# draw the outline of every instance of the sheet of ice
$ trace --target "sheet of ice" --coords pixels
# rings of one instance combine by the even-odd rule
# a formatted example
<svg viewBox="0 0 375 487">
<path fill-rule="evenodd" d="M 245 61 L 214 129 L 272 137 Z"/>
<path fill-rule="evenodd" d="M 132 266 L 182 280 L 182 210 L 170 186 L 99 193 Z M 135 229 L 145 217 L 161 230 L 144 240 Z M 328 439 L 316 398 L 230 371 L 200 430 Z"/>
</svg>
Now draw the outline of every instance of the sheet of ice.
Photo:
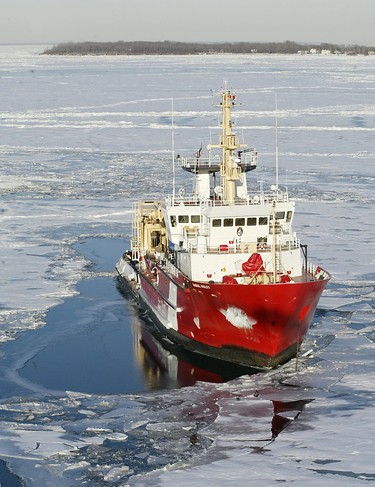
<svg viewBox="0 0 375 487">
<path fill-rule="evenodd" d="M 0 286 L 1 356 L 7 367 L 1 369 L 0 383 L 14 379 L 13 394 L 0 400 L 0 455 L 29 486 L 122 485 L 208 485 L 260 486 L 281 485 L 366 485 L 375 479 L 372 456 L 374 432 L 373 384 L 374 362 L 374 228 L 373 224 L 375 69 L 372 57 L 255 56 L 117 57 L 40 57 L 41 46 L 0 46 L 0 76 L 3 98 L 0 113 L 2 128 L 0 147 L 0 256 L 2 276 Z M 274 183 L 275 135 L 274 98 L 278 94 L 280 181 L 297 201 L 295 229 L 309 249 L 309 258 L 333 273 L 333 279 L 323 297 L 297 365 L 293 361 L 275 372 L 238 379 L 224 384 L 200 383 L 185 389 L 137 395 L 95 395 L 40 390 L 31 383 L 28 394 L 16 381 L 17 364 L 25 364 L 25 349 L 8 357 L 7 341 L 16 339 L 21 331 L 43 326 L 46 310 L 77 291 L 74 284 L 90 274 L 90 264 L 73 245 L 87 235 L 107 238 L 130 235 L 132 201 L 140 196 L 154 198 L 170 191 L 172 102 L 173 98 L 176 149 L 193 153 L 201 145 L 203 136 L 216 133 L 218 125 L 210 90 L 222 87 L 224 75 L 241 100 L 234 117 L 248 141 L 261 152 L 256 176 L 249 174 L 249 188 Z M 190 190 L 183 171 L 177 171 L 177 186 Z"/>
<path fill-rule="evenodd" d="M 227 397 L 218 398 L 217 403 L 220 409 L 216 420 L 200 432 L 214 441 L 205 454 L 192 461 L 192 466 L 183 472 L 176 466 L 166 466 L 163 470 L 130 478 L 130 486 L 217 485 L 234 485 L 238 486 L 257 485 L 268 486 L 282 483 L 304 485 L 366 485 L 375 478 L 375 470 L 372 460 L 374 429 L 373 423 L 375 418 L 372 403 L 374 392 L 371 376 L 375 371 L 374 344 L 363 338 L 344 335 L 336 339 L 318 358 L 323 361 L 311 366 L 305 366 L 296 373 L 292 369 L 274 372 L 267 378 L 263 376 L 243 378 L 220 388 L 226 389 Z"/>
</svg>

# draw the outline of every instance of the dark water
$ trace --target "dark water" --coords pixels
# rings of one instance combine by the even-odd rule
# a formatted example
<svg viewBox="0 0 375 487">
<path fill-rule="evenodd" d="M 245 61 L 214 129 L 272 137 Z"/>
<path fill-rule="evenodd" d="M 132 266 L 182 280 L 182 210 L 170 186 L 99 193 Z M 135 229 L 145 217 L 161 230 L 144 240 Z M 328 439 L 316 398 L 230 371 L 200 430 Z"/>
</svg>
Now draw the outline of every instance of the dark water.
<svg viewBox="0 0 375 487">
<path fill-rule="evenodd" d="M 0 459 L 0 486 L 3 487 L 22 487 L 25 485 L 22 480 L 9 469 L 8 464 L 4 461 Z"/>
<path fill-rule="evenodd" d="M 77 287 L 80 295 L 66 300 L 63 304 L 48 313 L 47 324 L 51 323 L 67 330 L 62 336 L 58 336 L 28 362 L 21 372 L 22 376 L 47 388 L 98 393 L 132 392 L 142 390 L 146 387 L 142 372 L 134 356 L 133 349 L 133 342 L 136 338 L 133 334 L 130 307 L 115 300 L 117 293 L 114 279 L 106 278 L 96 278 L 81 282 Z"/>
<path fill-rule="evenodd" d="M 45 335 L 45 344 L 27 362 L 20 372 L 21 376 L 36 384 L 55 390 L 66 390 L 90 393 L 133 393 L 156 389 L 167 389 L 194 384 L 198 380 L 213 382 L 222 382 L 252 371 L 246 368 L 225 366 L 220 362 L 204 359 L 185 352 L 161 337 L 145 313 L 141 311 L 133 300 L 122 288 L 116 276 L 98 276 L 98 272 L 112 272 L 116 261 L 125 248 L 125 242 L 119 239 L 97 238 L 82 239 L 74 248 L 91 261 L 90 269 L 94 277 L 82 280 L 77 286 L 79 295 L 66 299 L 64 303 L 50 310 L 47 316 L 47 326 L 38 332 Z"/>
</svg>

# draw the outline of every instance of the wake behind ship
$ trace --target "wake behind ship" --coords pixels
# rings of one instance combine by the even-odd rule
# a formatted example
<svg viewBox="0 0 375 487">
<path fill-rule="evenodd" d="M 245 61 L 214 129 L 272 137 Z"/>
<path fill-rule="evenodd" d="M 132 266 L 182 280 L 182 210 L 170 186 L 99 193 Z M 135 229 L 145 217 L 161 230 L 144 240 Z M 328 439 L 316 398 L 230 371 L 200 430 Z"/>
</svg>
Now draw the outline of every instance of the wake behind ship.
<svg viewBox="0 0 375 487">
<path fill-rule="evenodd" d="M 256 193 L 249 193 L 247 186 L 247 173 L 257 168 L 258 151 L 240 143 L 233 129 L 231 114 L 236 105 L 236 96 L 225 88 L 221 93 L 221 133 L 218 144 L 208 144 L 208 158 L 203 158 L 201 149 L 192 157 L 177 156 L 177 161 L 183 170 L 191 173 L 193 181 L 192 194 L 187 194 L 182 190 L 159 201 L 140 201 L 135 204 L 133 216 L 133 234 L 130 247 L 122 256 L 116 266 L 120 279 L 148 312 L 159 329 L 171 340 L 189 350 L 217 359 L 243 365 L 264 368 L 275 367 L 295 357 L 308 330 L 320 297 L 330 278 L 328 272 L 309 263 L 307 257 L 307 246 L 301 244 L 292 228 L 295 204 L 289 197 L 287 190 L 281 190 L 278 185 L 272 185 L 269 193 L 262 189 Z"/>
</svg>

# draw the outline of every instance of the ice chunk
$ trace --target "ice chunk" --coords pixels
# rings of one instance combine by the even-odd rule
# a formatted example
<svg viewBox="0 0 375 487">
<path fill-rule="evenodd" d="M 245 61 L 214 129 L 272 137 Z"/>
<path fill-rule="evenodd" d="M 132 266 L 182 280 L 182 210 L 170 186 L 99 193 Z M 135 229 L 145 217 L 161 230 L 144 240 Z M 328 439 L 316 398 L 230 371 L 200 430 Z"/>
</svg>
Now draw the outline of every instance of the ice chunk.
<svg viewBox="0 0 375 487">
<path fill-rule="evenodd" d="M 105 476 L 104 474 L 104 481 L 112 483 L 116 483 L 122 479 L 126 476 L 127 477 L 128 476 L 130 472 L 130 468 L 129 467 L 125 465 L 126 466 L 116 467 L 112 468 Z"/>
</svg>

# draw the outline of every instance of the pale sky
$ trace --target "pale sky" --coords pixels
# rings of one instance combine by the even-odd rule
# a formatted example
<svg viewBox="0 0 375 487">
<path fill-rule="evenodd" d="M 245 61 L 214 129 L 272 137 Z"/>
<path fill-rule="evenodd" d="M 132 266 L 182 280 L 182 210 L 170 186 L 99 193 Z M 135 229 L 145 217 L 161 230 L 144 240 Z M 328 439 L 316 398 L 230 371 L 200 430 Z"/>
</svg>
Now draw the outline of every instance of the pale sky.
<svg viewBox="0 0 375 487">
<path fill-rule="evenodd" d="M 289 40 L 299 42 L 328 42 L 342 44 L 362 44 L 375 46 L 375 0 L 0 0 L 0 43 L 57 43 L 71 41 L 123 41 L 140 40 L 161 41 L 166 40 L 216 42 L 229 41 L 260 42 Z"/>
</svg>

